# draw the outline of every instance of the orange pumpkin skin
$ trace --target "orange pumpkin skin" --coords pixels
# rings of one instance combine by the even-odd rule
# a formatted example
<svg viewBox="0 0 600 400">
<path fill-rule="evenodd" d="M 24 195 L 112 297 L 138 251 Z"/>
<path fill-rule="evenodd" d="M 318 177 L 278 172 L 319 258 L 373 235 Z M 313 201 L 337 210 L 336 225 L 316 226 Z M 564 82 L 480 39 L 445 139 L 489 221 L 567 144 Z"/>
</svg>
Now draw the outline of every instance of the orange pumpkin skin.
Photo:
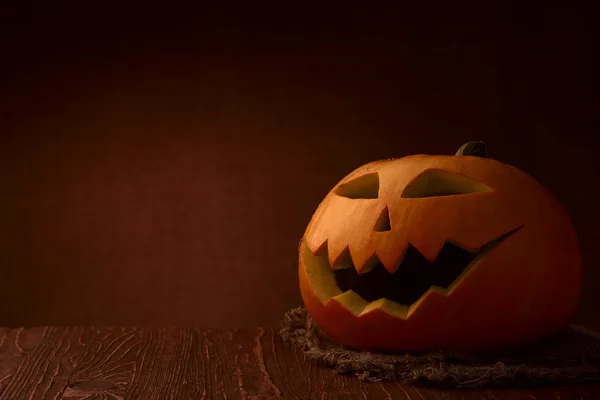
<svg viewBox="0 0 600 400">
<path fill-rule="evenodd" d="M 573 315 L 580 296 L 582 281 L 582 264 L 575 231 L 568 215 L 559 202 L 533 178 L 516 168 L 491 159 L 471 156 L 443 156 L 417 155 L 398 159 L 379 161 L 360 167 L 337 184 L 318 207 L 300 243 L 299 276 L 301 294 L 306 307 L 316 324 L 336 342 L 360 350 L 413 352 L 430 350 L 491 351 L 528 345 L 560 329 Z M 394 272 L 409 243 L 432 263 L 445 241 L 451 241 L 473 251 L 490 241 L 516 228 L 520 228 L 468 268 L 448 289 L 432 288 L 408 308 L 388 302 L 369 303 L 334 286 L 333 270 L 350 257 L 357 272 L 364 273 L 375 260 L 380 260 L 388 271 Z M 455 195 L 411 198 L 406 195 L 418 180 L 432 172 L 441 171 L 456 177 L 465 177 L 475 186 L 482 183 L 487 189 Z M 377 198 L 350 198 L 339 195 L 341 188 L 364 176 L 375 174 L 379 180 Z M 377 231 L 372 228 L 386 207 L 392 230 Z"/>
</svg>

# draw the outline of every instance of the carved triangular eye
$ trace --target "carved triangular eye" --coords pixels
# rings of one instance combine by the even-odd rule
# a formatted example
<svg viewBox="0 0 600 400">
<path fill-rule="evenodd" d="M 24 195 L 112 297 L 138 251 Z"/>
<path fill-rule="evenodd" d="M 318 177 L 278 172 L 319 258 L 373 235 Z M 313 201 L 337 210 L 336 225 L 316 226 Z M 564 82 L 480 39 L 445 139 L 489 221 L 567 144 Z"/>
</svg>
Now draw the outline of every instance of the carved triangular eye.
<svg viewBox="0 0 600 400">
<path fill-rule="evenodd" d="M 377 173 L 371 173 L 369 174 L 363 175 L 339 186 L 335 191 L 337 195 L 353 199 L 373 199 L 378 198 L 379 186 L 379 178 Z"/>
<path fill-rule="evenodd" d="M 444 170 L 431 169 L 423 172 L 406 187 L 402 194 L 402 198 L 420 198 L 440 196 L 446 196 L 493 191 L 493 189 L 485 184 L 462 175 Z"/>
</svg>

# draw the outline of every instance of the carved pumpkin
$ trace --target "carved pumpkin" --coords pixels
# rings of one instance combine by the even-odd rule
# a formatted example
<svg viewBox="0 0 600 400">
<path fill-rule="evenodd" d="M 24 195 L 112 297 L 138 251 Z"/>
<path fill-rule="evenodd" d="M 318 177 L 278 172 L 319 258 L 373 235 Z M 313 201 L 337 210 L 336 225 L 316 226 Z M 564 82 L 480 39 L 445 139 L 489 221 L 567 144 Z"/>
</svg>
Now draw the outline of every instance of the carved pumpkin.
<svg viewBox="0 0 600 400">
<path fill-rule="evenodd" d="M 456 155 L 417 155 L 373 162 L 358 168 L 335 186 L 316 210 L 300 244 L 299 276 L 302 298 L 309 313 L 320 328 L 338 343 L 361 350 L 400 351 L 420 351 L 436 349 L 471 351 L 490 351 L 517 347 L 537 341 L 561 328 L 573 314 L 580 295 L 582 276 L 582 265 L 575 232 L 569 217 L 557 200 L 533 178 L 516 168 L 485 157 L 485 146 L 480 142 L 472 142 L 460 148 Z"/>
</svg>

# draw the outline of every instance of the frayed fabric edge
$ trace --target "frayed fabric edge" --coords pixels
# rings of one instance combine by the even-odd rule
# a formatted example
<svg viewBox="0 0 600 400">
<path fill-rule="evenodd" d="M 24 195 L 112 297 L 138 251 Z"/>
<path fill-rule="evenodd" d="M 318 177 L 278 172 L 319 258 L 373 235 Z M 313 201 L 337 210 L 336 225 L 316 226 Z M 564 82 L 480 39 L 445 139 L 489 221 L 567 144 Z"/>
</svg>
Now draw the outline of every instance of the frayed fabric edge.
<svg viewBox="0 0 600 400">
<path fill-rule="evenodd" d="M 304 307 L 290 309 L 284 316 L 279 334 L 286 341 L 300 348 L 309 358 L 314 359 L 330 367 L 339 373 L 355 375 L 360 380 L 371 382 L 394 380 L 406 383 L 419 383 L 432 386 L 452 388 L 511 388 L 591 382 L 600 382 L 600 334 L 581 326 L 569 325 L 551 338 L 518 353 L 482 357 L 482 356 L 444 352 L 432 352 L 420 354 L 388 354 L 357 351 L 338 344 L 329 339 L 314 323 Z"/>
</svg>

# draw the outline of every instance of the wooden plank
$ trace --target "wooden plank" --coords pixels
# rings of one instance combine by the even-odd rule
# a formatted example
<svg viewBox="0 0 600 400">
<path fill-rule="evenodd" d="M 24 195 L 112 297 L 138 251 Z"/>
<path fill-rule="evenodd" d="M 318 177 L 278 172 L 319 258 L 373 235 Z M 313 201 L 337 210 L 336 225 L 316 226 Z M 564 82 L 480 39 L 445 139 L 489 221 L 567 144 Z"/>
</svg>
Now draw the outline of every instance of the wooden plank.
<svg viewBox="0 0 600 400">
<path fill-rule="evenodd" d="M 23 329 L 0 328 L 0 400 L 37 399 L 77 399 L 94 398 L 127 399 L 336 399 L 360 398 L 365 399 L 561 399 L 600 398 L 600 385 L 586 385 L 528 390 L 439 390 L 420 386 L 402 385 L 395 382 L 365 383 L 351 376 L 341 375 L 310 360 L 300 351 L 284 342 L 273 329 L 234 330 L 121 328 L 115 327 L 75 327 L 71 328 L 40 327 Z"/>
</svg>

